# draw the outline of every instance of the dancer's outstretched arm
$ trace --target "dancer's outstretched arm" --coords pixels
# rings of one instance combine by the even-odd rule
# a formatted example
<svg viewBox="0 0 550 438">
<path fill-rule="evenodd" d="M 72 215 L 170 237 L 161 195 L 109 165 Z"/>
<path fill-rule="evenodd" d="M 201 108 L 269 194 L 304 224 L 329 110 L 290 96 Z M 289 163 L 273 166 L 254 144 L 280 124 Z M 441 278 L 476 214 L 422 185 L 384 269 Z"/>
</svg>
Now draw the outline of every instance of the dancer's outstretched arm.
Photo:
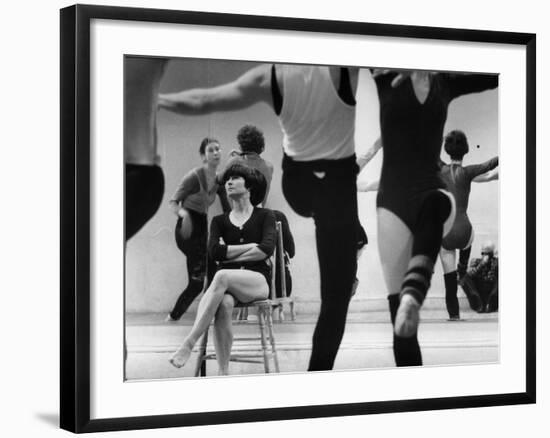
<svg viewBox="0 0 550 438">
<path fill-rule="evenodd" d="M 496 168 L 492 170 L 483 174 L 476 176 L 472 181 L 479 183 L 488 182 L 499 179 L 499 172 L 498 168 Z"/>
<path fill-rule="evenodd" d="M 230 111 L 243 109 L 259 102 L 264 102 L 272 106 L 271 85 L 271 74 L 270 65 L 261 65 L 248 71 L 232 82 L 211 88 L 197 88 L 174 93 L 159 94 L 158 107 L 183 115 L 203 115 L 218 111 Z"/>
</svg>

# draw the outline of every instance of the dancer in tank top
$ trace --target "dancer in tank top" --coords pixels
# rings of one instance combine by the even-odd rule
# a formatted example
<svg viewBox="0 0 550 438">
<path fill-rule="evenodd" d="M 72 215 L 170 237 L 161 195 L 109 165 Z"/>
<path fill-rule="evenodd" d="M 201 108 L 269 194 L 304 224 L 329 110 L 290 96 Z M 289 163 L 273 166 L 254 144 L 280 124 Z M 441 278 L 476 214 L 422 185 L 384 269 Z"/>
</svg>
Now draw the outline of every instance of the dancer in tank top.
<svg viewBox="0 0 550 438">
<path fill-rule="evenodd" d="M 378 237 L 380 257 L 388 290 L 391 320 L 394 325 L 394 353 L 397 366 L 422 365 L 422 359 L 417 337 L 420 309 L 429 288 L 434 264 L 441 245 L 442 236 L 449 230 L 454 218 L 454 197 L 446 191 L 439 173 L 439 158 L 448 107 L 452 100 L 462 95 L 479 92 L 497 87 L 499 78 L 495 75 L 431 73 L 422 71 L 404 72 L 380 70 L 372 70 L 380 101 L 380 115 L 381 135 L 384 152 L 379 190 L 377 195 Z"/>
<path fill-rule="evenodd" d="M 248 107 L 256 103 L 263 102 L 270 106 L 278 117 L 283 134 L 283 193 L 290 206 L 300 215 L 314 218 L 321 282 L 321 308 L 313 337 L 309 371 L 332 369 L 344 331 L 347 312 L 356 271 L 357 243 L 359 239 L 359 223 L 357 213 L 356 176 L 358 168 L 356 163 L 354 139 L 355 127 L 355 94 L 358 78 L 358 68 L 265 64 L 252 69 L 232 82 L 209 89 L 195 89 L 159 96 L 159 107 L 183 114 L 206 114 L 216 111 L 229 111 Z"/>
<path fill-rule="evenodd" d="M 481 164 L 462 166 L 463 157 L 468 153 L 469 149 L 467 138 L 463 132 L 458 130 L 453 130 L 445 136 L 444 149 L 451 159 L 451 163 L 441 165 L 441 176 L 449 191 L 454 195 L 456 203 L 456 218 L 450 231 L 443 239 L 440 254 L 444 275 L 446 305 L 450 320 L 460 320 L 457 292 L 458 279 L 463 277 L 468 266 L 468 261 L 474 236 L 474 232 L 467 213 L 471 184 L 474 179 L 496 168 L 498 164 L 498 156 Z M 480 299 L 473 294 L 467 296 L 473 309 L 477 311 L 481 304 Z M 457 268 L 456 261 L 456 250 L 460 251 L 459 263 Z"/>
<path fill-rule="evenodd" d="M 181 293 L 166 320 L 171 321 L 178 321 L 191 304 L 203 289 L 207 263 L 207 216 L 208 210 L 215 200 L 216 195 L 221 193 L 217 180 L 216 170 L 220 164 L 221 150 L 219 142 L 215 138 L 206 137 L 200 142 L 199 153 L 204 165 L 193 169 L 185 175 L 170 201 L 170 207 L 178 218 L 175 230 L 175 238 L 177 246 L 186 256 L 188 284 L 185 290 Z M 184 235 L 188 228 L 181 225 L 188 221 L 191 228 L 191 235 Z"/>
</svg>

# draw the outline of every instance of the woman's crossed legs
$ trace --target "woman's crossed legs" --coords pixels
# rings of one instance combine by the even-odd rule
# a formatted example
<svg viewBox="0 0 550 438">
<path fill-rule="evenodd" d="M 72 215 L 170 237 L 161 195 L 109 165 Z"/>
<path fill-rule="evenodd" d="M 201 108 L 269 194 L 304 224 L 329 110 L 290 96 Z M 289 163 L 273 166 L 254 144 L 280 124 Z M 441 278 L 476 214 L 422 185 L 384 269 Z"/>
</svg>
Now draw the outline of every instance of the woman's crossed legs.
<svg viewBox="0 0 550 438">
<path fill-rule="evenodd" d="M 199 304 L 195 321 L 191 331 L 184 340 L 181 346 L 170 359 L 170 363 L 177 368 L 183 367 L 189 358 L 195 344 L 203 333 L 207 330 L 212 320 L 216 317 L 216 351 L 222 354 L 218 360 L 220 367 L 220 373 L 226 373 L 232 341 L 232 334 L 231 317 L 227 316 L 228 309 L 232 309 L 234 302 L 233 297 L 225 298 L 227 292 L 239 301 L 245 303 L 268 298 L 269 288 L 264 276 L 260 273 L 244 269 L 222 269 L 217 271 L 210 285 L 205 292 Z"/>
</svg>

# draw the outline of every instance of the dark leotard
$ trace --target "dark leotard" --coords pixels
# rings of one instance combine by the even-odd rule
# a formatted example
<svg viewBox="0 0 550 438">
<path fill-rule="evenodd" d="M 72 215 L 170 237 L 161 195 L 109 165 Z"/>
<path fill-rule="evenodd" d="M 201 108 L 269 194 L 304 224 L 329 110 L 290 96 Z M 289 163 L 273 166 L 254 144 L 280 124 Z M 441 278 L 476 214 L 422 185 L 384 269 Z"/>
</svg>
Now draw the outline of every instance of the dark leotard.
<svg viewBox="0 0 550 438">
<path fill-rule="evenodd" d="M 424 201 L 433 191 L 446 188 L 439 174 L 439 161 L 444 127 L 450 102 L 456 97 L 497 87 L 499 77 L 495 75 L 467 74 L 437 74 L 432 76 L 430 90 L 424 103 L 420 103 L 415 94 L 410 78 L 405 80 L 398 86 L 394 88 L 390 84 L 398 73 L 389 73 L 375 78 L 380 104 L 380 121 L 384 153 L 380 184 L 377 199 L 377 207 L 386 208 L 394 213 L 413 231 L 417 224 L 418 213 Z"/>
<path fill-rule="evenodd" d="M 452 228 L 442 241 L 442 247 L 448 250 L 461 249 L 466 248 L 470 242 L 472 233 L 472 226 L 467 214 L 471 182 L 477 176 L 487 172 L 495 168 L 498 164 L 498 156 L 486 162 L 481 164 L 466 166 L 464 167 L 458 164 L 446 164 L 441 167 L 441 176 L 450 192 L 454 195 L 456 203 L 456 218 Z"/>
</svg>

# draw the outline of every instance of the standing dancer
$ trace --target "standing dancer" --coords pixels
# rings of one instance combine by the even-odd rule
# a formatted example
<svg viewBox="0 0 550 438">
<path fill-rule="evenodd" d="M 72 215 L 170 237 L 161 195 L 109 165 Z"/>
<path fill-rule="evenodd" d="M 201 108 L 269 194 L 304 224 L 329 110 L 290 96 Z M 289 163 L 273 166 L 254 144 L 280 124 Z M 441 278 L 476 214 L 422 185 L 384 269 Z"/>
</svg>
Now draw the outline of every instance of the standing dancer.
<svg viewBox="0 0 550 438">
<path fill-rule="evenodd" d="M 261 155 L 265 148 L 265 139 L 263 133 L 256 126 L 250 125 L 245 125 L 239 129 L 237 136 L 237 140 L 240 150 L 235 150 L 231 151 L 230 158 L 224 168 L 225 169 L 236 163 L 242 164 L 257 170 L 265 177 L 267 184 L 267 188 L 265 196 L 261 203 L 261 207 L 265 207 L 270 190 L 273 173 L 273 164 L 263 159 Z M 224 174 L 222 169 L 221 175 Z"/>
<path fill-rule="evenodd" d="M 162 170 L 159 165 L 160 159 L 157 153 L 157 128 L 156 123 L 158 94 L 161 80 L 167 63 L 167 59 L 125 56 L 124 61 L 124 147 L 125 169 L 125 235 L 126 241 L 134 236 L 157 211 L 162 199 L 164 191 L 164 178 Z"/>
<path fill-rule="evenodd" d="M 452 195 L 444 190 L 445 186 L 439 174 L 439 159 L 448 107 L 452 100 L 462 95 L 484 91 L 498 86 L 498 77 L 494 75 L 468 74 L 436 74 L 421 71 L 405 72 L 374 70 L 373 74 L 379 95 L 381 135 L 384 152 L 379 191 L 377 197 L 378 237 L 380 257 L 387 287 L 391 319 L 394 329 L 393 350 L 397 366 L 422 365 L 422 359 L 417 337 L 420 309 L 429 288 L 434 265 L 444 232 L 449 230 L 453 220 L 454 201 Z"/>
<path fill-rule="evenodd" d="M 168 60 L 160 58 L 148 58 L 125 56 L 124 61 L 124 135 L 123 139 L 125 167 L 125 203 L 124 218 L 125 238 L 126 242 L 137 233 L 158 210 L 164 193 L 164 175 L 159 164 L 160 160 L 157 154 L 157 127 L 156 122 L 158 94 L 160 86 L 160 82 L 165 70 Z M 124 339 L 123 353 L 124 367 L 126 368 L 127 351 L 126 340 Z"/>
<path fill-rule="evenodd" d="M 475 178 L 492 170 L 498 165 L 498 156 L 481 164 L 462 166 L 462 160 L 469 150 L 467 139 L 464 133 L 458 130 L 453 130 L 445 137 L 444 149 L 451 159 L 451 164 L 444 164 L 441 168 L 441 176 L 449 191 L 454 195 L 456 203 L 456 218 L 450 231 L 443 239 L 440 254 L 444 275 L 446 305 L 450 320 L 460 320 L 457 292 L 457 282 L 465 275 L 474 235 L 472 226 L 467 214 L 471 183 Z M 477 295 L 471 294 L 467 296 L 473 310 L 478 311 L 482 304 Z M 456 264 L 456 250 L 460 251 L 458 268 Z"/>
<path fill-rule="evenodd" d="M 187 309 L 203 289 L 206 272 L 207 252 L 207 216 L 208 210 L 215 200 L 216 194 L 220 192 L 217 181 L 216 170 L 220 164 L 221 150 L 219 142 L 215 138 L 206 137 L 201 142 L 199 149 L 199 154 L 203 162 L 202 166 L 193 169 L 185 175 L 169 203 L 171 209 L 178 218 L 175 230 L 175 238 L 178 248 L 185 254 L 188 278 L 188 285 L 178 298 L 172 310 L 167 317 L 166 321 L 178 321 Z"/>
<path fill-rule="evenodd" d="M 312 342 L 312 351 L 308 371 L 332 369 L 345 328 L 346 317 L 357 267 L 358 220 L 356 178 L 358 167 L 356 163 L 354 138 L 356 106 L 355 97 L 358 79 L 358 68 L 287 65 L 261 65 L 247 72 L 233 82 L 208 89 L 195 89 L 159 96 L 159 107 L 182 114 L 206 114 L 216 111 L 227 111 L 243 109 L 261 101 L 270 106 L 278 117 L 283 134 L 283 192 L 290 206 L 300 215 L 314 218 L 321 282 L 321 307 Z"/>
</svg>

